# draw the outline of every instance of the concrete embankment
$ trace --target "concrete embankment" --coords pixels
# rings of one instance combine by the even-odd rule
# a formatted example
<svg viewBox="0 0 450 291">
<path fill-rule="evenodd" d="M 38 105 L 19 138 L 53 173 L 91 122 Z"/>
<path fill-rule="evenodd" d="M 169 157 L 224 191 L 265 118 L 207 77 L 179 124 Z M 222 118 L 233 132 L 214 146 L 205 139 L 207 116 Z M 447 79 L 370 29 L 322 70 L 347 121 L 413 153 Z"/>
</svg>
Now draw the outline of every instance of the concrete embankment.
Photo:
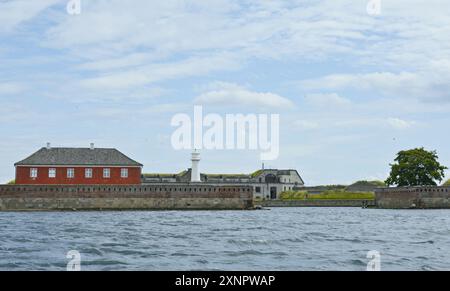
<svg viewBox="0 0 450 291">
<path fill-rule="evenodd" d="M 440 187 L 409 187 L 387 188 L 379 188 L 375 190 L 375 195 L 376 205 L 378 208 L 395 209 L 450 209 L 450 187 L 446 186 Z"/>
<path fill-rule="evenodd" d="M 371 200 L 367 200 L 357 199 L 353 200 L 347 199 L 336 200 L 326 199 L 305 199 L 303 200 L 267 200 L 259 202 L 255 202 L 256 205 L 260 205 L 264 207 L 371 207 L 375 206 L 375 201 Z"/>
<path fill-rule="evenodd" d="M 253 209 L 253 192 L 251 187 L 243 186 L 208 186 L 188 184 L 175 184 L 170 186 L 158 185 L 119 186 L 115 185 L 89 186 L 42 186 L 20 185 L 0 185 L 0 211 L 28 211 L 51 210 L 179 210 L 210 209 L 215 210 L 236 209 Z"/>
</svg>

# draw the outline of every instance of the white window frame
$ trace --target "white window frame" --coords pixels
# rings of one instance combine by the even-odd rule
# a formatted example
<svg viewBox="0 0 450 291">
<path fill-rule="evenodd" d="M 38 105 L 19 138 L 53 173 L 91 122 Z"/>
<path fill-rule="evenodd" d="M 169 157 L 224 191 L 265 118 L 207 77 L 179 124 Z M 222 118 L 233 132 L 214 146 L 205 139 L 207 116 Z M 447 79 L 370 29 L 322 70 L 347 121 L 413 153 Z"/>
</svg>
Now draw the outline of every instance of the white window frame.
<svg viewBox="0 0 450 291">
<path fill-rule="evenodd" d="M 85 178 L 89 179 L 93 178 L 93 169 L 91 168 L 85 168 Z"/>
<path fill-rule="evenodd" d="M 67 178 L 72 179 L 75 177 L 75 172 L 74 168 L 67 168 Z"/>
<path fill-rule="evenodd" d="M 48 173 L 48 177 L 51 178 L 56 178 L 56 168 L 49 168 Z"/>
<path fill-rule="evenodd" d="M 111 176 L 111 169 L 109 168 L 104 168 L 103 171 L 103 178 L 110 178 Z"/>
<path fill-rule="evenodd" d="M 33 179 L 38 177 L 38 169 L 36 168 L 30 168 L 30 178 L 34 178 Z"/>
<path fill-rule="evenodd" d="M 120 172 L 121 178 L 128 178 L 128 174 L 129 174 L 128 168 L 121 168 L 121 174 Z"/>
</svg>

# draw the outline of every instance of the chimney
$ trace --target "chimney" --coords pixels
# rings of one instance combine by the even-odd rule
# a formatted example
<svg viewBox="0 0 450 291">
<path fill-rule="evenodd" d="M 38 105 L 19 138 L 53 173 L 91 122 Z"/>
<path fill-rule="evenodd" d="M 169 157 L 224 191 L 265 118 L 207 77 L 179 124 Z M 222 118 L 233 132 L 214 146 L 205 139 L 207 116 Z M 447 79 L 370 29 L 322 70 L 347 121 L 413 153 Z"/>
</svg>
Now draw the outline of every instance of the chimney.
<svg viewBox="0 0 450 291">
<path fill-rule="evenodd" d="M 47 142 L 46 147 L 47 150 L 50 150 L 51 148 L 51 143 L 49 142 Z"/>
<path fill-rule="evenodd" d="M 93 150 L 94 150 L 94 143 L 90 143 L 90 149 Z"/>
</svg>

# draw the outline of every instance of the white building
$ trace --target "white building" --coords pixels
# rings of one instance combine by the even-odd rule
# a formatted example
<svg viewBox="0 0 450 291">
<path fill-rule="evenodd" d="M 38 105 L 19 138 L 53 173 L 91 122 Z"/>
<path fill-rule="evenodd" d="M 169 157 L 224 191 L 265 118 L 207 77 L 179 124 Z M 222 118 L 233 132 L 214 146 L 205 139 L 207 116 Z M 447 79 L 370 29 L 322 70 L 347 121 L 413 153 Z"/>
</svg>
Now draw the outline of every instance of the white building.
<svg viewBox="0 0 450 291">
<path fill-rule="evenodd" d="M 287 191 L 304 186 L 304 182 L 297 170 L 291 169 L 282 170 L 278 169 L 262 169 L 250 174 L 200 174 L 199 169 L 199 163 L 200 157 L 198 153 L 194 152 L 192 156 L 192 163 L 194 171 L 191 168 L 177 174 L 142 174 L 142 184 L 148 184 L 193 183 L 201 183 L 213 185 L 251 185 L 254 189 L 254 197 L 261 199 L 279 199 L 280 195 L 283 191 Z"/>
</svg>

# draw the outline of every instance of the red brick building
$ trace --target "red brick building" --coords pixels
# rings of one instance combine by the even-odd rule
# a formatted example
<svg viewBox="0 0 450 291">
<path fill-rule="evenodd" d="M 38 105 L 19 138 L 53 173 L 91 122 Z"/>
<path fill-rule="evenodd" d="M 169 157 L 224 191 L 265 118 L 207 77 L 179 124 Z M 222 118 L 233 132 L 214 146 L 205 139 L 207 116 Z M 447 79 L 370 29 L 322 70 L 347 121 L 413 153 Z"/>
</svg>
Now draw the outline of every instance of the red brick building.
<svg viewBox="0 0 450 291">
<path fill-rule="evenodd" d="M 95 148 L 92 143 L 90 148 L 51 148 L 50 145 L 39 150 L 27 158 L 15 164 L 16 172 L 16 184 L 29 185 L 96 185 L 100 184 L 119 185 L 136 185 L 141 184 L 141 170 L 143 165 L 131 159 L 116 149 L 100 148 Z"/>
</svg>

